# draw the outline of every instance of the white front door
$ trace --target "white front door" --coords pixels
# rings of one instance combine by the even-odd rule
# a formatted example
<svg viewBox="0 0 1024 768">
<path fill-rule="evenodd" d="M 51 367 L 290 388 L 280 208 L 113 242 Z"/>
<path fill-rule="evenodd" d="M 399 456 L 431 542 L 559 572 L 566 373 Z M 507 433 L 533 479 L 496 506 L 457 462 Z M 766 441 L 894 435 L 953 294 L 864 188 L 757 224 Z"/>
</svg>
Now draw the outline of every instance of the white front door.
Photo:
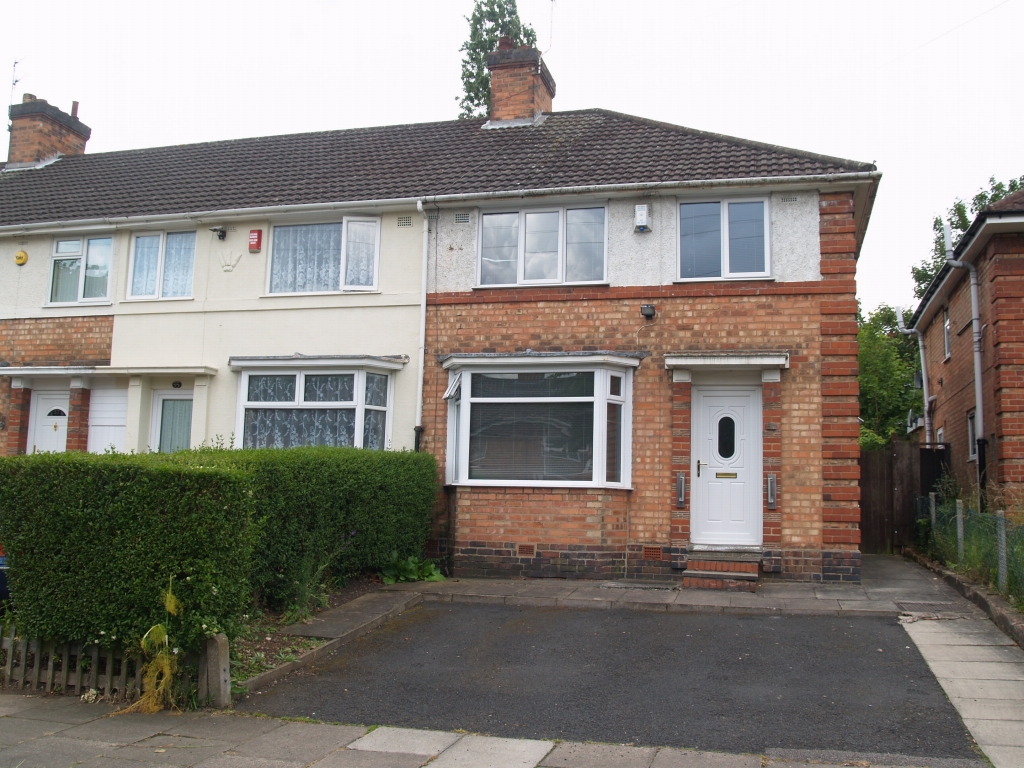
<svg viewBox="0 0 1024 768">
<path fill-rule="evenodd" d="M 762 511 L 762 486 L 761 393 L 758 387 L 695 387 L 692 398 L 692 473 L 691 542 L 695 544 L 729 546 L 757 546 L 763 542 Z"/>
<path fill-rule="evenodd" d="M 66 450 L 69 403 L 69 392 L 33 392 L 34 401 L 32 433 L 32 439 L 29 452 L 62 452 Z"/>
</svg>

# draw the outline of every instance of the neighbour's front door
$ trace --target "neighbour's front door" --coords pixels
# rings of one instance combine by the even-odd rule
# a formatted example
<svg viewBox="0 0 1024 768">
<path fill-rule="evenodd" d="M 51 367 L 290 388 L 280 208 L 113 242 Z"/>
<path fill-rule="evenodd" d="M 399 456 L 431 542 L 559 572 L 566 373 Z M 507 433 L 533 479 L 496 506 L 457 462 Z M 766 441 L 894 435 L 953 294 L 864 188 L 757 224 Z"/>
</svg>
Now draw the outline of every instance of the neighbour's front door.
<svg viewBox="0 0 1024 768">
<path fill-rule="evenodd" d="M 39 392 L 33 394 L 35 398 L 35 423 L 32 429 L 32 442 L 29 452 L 62 452 L 66 451 L 69 402 L 69 393 Z"/>
<path fill-rule="evenodd" d="M 759 387 L 694 387 L 692 406 L 692 469 L 691 542 L 695 544 L 729 546 L 758 546 L 763 542 L 762 513 L 762 473 L 761 403 Z"/>
</svg>

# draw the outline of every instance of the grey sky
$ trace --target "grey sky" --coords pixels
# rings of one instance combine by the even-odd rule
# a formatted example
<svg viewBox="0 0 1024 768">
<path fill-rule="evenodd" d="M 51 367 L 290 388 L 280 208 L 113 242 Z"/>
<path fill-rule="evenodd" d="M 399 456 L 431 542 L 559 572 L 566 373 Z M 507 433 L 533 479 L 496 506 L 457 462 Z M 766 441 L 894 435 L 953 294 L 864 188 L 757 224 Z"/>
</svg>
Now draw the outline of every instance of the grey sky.
<svg viewBox="0 0 1024 768">
<path fill-rule="evenodd" d="M 602 107 L 688 126 L 877 164 L 884 174 L 858 271 L 859 294 L 867 310 L 881 302 L 913 304 L 909 267 L 929 254 L 932 221 L 956 196 L 969 197 L 993 175 L 1003 179 L 1024 174 L 1024 146 L 1019 133 L 1024 107 L 1012 68 L 1024 23 L 1024 0 L 884 0 L 862 0 L 856 3 L 556 0 L 551 34 L 552 0 L 519 0 L 521 18 L 533 25 L 558 88 L 555 110 Z M 457 115 L 461 45 L 472 0 L 345 2 L 228 2 L 122 3 L 16 3 L 5 9 L 0 64 L 9 75 L 11 61 L 21 58 L 15 101 L 26 91 L 68 110 L 73 99 L 81 102 L 80 116 L 94 131 L 87 151 L 95 152 L 271 134 L 450 119 Z"/>
</svg>

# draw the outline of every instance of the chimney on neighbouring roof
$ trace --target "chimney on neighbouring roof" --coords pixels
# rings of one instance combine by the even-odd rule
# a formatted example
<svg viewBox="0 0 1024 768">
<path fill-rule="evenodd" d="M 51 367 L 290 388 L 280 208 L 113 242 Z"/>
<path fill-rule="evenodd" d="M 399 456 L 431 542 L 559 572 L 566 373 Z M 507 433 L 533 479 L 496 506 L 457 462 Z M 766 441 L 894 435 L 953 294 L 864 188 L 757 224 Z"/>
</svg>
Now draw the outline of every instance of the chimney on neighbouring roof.
<svg viewBox="0 0 1024 768">
<path fill-rule="evenodd" d="M 70 155 L 84 154 L 86 143 L 91 135 L 91 129 L 77 118 L 78 103 L 74 101 L 70 115 L 31 94 L 24 94 L 22 103 L 13 105 L 8 109 L 11 121 L 8 163 L 31 163 L 51 157 L 57 154 Z"/>
<path fill-rule="evenodd" d="M 501 37 L 499 41 L 498 50 L 487 54 L 487 66 L 490 72 L 490 101 L 489 120 L 494 121 L 525 119 L 534 119 L 539 113 L 551 111 L 556 85 L 541 57 L 541 53 L 536 49 L 525 46 L 514 48 L 509 37 Z"/>
</svg>

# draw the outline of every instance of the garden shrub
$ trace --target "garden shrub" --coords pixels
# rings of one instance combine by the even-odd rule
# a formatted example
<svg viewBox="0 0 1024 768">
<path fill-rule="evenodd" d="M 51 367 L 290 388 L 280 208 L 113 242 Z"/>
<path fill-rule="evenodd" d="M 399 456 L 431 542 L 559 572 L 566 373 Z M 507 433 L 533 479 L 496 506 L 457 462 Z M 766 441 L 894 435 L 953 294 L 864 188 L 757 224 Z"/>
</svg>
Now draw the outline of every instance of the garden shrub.
<svg viewBox="0 0 1024 768">
<path fill-rule="evenodd" d="M 135 646 L 152 625 L 168 621 L 161 595 L 171 581 L 184 610 L 170 620 L 167 629 L 174 645 L 191 650 L 198 648 L 203 637 L 221 631 L 233 634 L 249 604 L 253 541 L 251 481 L 235 469 L 181 466 L 150 456 L 66 453 L 0 458 L 0 537 L 9 560 L 9 580 L 18 628 L 23 635 L 63 641 L 71 640 Z"/>
</svg>

